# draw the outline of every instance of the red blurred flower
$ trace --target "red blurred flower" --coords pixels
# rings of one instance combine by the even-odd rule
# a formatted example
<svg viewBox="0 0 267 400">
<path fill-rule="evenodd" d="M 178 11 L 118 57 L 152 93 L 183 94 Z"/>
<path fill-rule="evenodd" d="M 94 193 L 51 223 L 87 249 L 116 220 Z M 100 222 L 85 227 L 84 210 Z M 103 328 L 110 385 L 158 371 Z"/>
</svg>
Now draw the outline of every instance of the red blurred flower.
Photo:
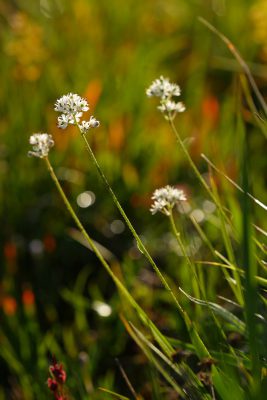
<svg viewBox="0 0 267 400">
<path fill-rule="evenodd" d="M 47 383 L 48 387 L 53 394 L 55 400 L 67 400 L 68 398 L 69 397 L 65 395 L 65 390 L 64 386 L 66 379 L 67 376 L 62 364 L 57 363 L 56 359 L 53 355 L 53 360 L 50 366 L 49 365 L 49 370 L 51 375 L 52 376 L 48 378 Z"/>
<path fill-rule="evenodd" d="M 58 388 L 58 384 L 56 380 L 51 378 L 48 378 L 47 383 L 49 389 L 53 392 L 55 392 Z"/>
<path fill-rule="evenodd" d="M 17 256 L 17 249 L 15 244 L 11 242 L 6 242 L 4 246 L 4 254 L 6 258 L 9 262 L 14 262 Z"/>
<path fill-rule="evenodd" d="M 219 116 L 219 103 L 216 97 L 211 95 L 203 99 L 202 106 L 202 111 L 205 118 L 215 125 L 217 123 Z"/>
<path fill-rule="evenodd" d="M 61 383 L 65 383 L 67 375 L 66 374 L 65 370 L 63 368 L 62 364 L 55 363 L 49 367 L 50 371 L 53 375 L 57 381 L 57 382 Z"/>
<path fill-rule="evenodd" d="M 15 314 L 17 309 L 17 303 L 15 298 L 11 296 L 5 296 L 2 301 L 2 305 L 3 311 L 4 311 L 6 315 L 11 316 Z"/>
<path fill-rule="evenodd" d="M 35 296 L 32 290 L 30 289 L 25 289 L 22 294 L 22 300 L 23 304 L 27 307 L 28 306 L 32 306 L 35 302 Z"/>
</svg>

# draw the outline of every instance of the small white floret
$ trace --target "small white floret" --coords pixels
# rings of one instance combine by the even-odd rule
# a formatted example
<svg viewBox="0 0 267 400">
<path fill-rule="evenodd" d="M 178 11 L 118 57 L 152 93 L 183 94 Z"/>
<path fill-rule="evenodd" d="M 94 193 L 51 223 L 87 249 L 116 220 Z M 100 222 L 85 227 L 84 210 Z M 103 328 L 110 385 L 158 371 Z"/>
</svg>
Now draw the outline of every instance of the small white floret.
<svg viewBox="0 0 267 400">
<path fill-rule="evenodd" d="M 151 85 L 146 91 L 147 96 L 150 97 L 159 97 L 162 99 L 166 99 L 170 98 L 174 96 L 180 96 L 181 92 L 180 87 L 176 84 L 170 82 L 168 78 L 164 78 L 162 75 L 160 78 L 153 81 Z"/>
<path fill-rule="evenodd" d="M 86 134 L 90 128 L 96 128 L 100 126 L 100 122 L 97 120 L 92 116 L 91 116 L 89 121 L 82 121 L 80 125 L 79 123 L 79 127 L 82 134 Z"/>
<path fill-rule="evenodd" d="M 32 135 L 31 134 L 29 141 L 29 143 L 33 146 L 33 150 L 28 152 L 28 156 L 33 156 L 41 158 L 47 157 L 50 150 L 50 148 L 54 146 L 54 141 L 51 135 L 50 135 L 46 133 L 36 133 Z"/>
<path fill-rule="evenodd" d="M 182 201 L 186 201 L 186 196 L 183 190 L 167 185 L 168 186 L 155 190 L 152 196 L 152 200 L 154 200 L 154 202 L 151 207 L 150 210 L 152 214 L 154 214 L 158 212 L 161 212 L 167 215 L 170 215 L 170 210 L 177 204 Z"/>
<path fill-rule="evenodd" d="M 173 114 L 172 113 L 182 112 L 185 111 L 185 107 L 183 103 L 181 102 L 176 103 L 176 102 L 169 100 L 165 102 L 162 102 L 160 106 L 158 106 L 158 108 L 161 112 L 165 113 L 165 112 L 169 114 L 169 113 Z"/>
</svg>

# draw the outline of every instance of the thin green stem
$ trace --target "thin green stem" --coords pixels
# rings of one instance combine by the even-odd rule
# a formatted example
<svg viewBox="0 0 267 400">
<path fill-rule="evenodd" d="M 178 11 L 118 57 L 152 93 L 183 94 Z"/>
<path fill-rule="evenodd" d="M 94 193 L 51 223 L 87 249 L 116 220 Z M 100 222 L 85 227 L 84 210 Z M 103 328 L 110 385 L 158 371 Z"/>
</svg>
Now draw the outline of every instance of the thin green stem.
<svg viewBox="0 0 267 400">
<path fill-rule="evenodd" d="M 172 210 L 169 210 L 169 214 L 168 217 L 170 221 L 171 227 L 175 237 L 182 252 L 182 253 L 186 260 L 193 274 L 197 285 L 196 287 L 197 289 L 195 294 L 198 298 L 200 295 L 200 286 L 199 281 L 194 263 L 192 261 L 188 255 L 183 242 L 181 238 L 180 232 L 178 232 L 173 216 L 173 214 Z"/>
<path fill-rule="evenodd" d="M 199 180 L 209 194 L 212 199 L 216 205 L 219 211 L 222 230 L 223 232 L 223 236 L 227 252 L 232 261 L 233 265 L 235 264 L 234 257 L 230 240 L 226 232 L 224 218 L 228 220 L 223 210 L 222 206 L 218 200 L 217 196 L 211 190 L 199 171 L 191 157 L 186 147 L 173 122 L 173 118 L 169 114 L 168 118 L 170 125 L 172 129 L 175 134 L 176 138 L 184 153 L 189 163 L 196 175 Z M 242 295 L 240 279 L 238 275 L 235 270 L 234 274 L 237 285 L 237 290 L 234 290 L 236 296 L 239 302 L 243 305 L 243 297 Z"/>
<path fill-rule="evenodd" d="M 198 169 L 192 159 L 181 137 L 174 124 L 173 120 L 174 119 L 169 116 L 168 120 L 173 131 L 179 144 L 181 147 L 191 167 L 195 173 L 197 177 L 210 196 L 213 200 L 216 205 L 217 203 L 217 199 L 216 199 L 208 185 L 200 173 Z"/>
<path fill-rule="evenodd" d="M 201 156 L 207 163 L 209 166 L 213 168 L 216 172 L 222 176 L 236 188 L 241 192 L 244 193 L 244 189 L 240 186 L 233 180 L 223 172 L 223 171 L 216 167 L 216 166 L 206 155 L 202 153 Z M 267 205 L 266 205 L 258 199 L 250 194 L 251 193 L 246 193 L 248 197 L 254 201 L 255 203 L 261 207 L 266 211 L 267 211 Z"/>
<path fill-rule="evenodd" d="M 171 346 L 169 344 L 157 329 L 140 306 L 139 306 L 123 284 L 121 282 L 115 275 L 106 261 L 94 243 L 94 242 L 88 234 L 80 221 L 68 200 L 59 182 L 51 164 L 50 163 L 48 157 L 45 157 L 44 160 L 50 174 L 67 209 L 74 221 L 78 228 L 104 268 L 111 277 L 117 287 L 124 296 L 129 302 L 136 310 L 140 316 L 142 320 L 145 325 L 150 327 L 155 335 L 159 341 L 164 341 L 165 348 L 163 349 L 170 354 L 172 350 Z"/>
<path fill-rule="evenodd" d="M 125 213 L 116 196 L 108 182 L 85 136 L 80 129 L 79 125 L 77 124 L 78 129 L 79 129 L 84 140 L 88 151 L 97 169 L 104 184 L 110 193 L 115 204 L 119 210 L 126 223 L 133 235 L 141 252 L 145 255 L 148 260 L 157 274 L 166 290 L 169 292 L 175 303 L 184 321 L 192 341 L 196 348 L 197 354 L 201 357 L 209 356 L 209 353 L 206 347 L 200 337 L 192 322 L 185 311 L 180 304 L 176 296 L 163 276 L 148 252 L 144 245 Z"/>
<path fill-rule="evenodd" d="M 262 108 L 266 116 L 267 116 L 267 106 L 265 101 L 257 86 L 257 85 L 253 77 L 247 64 L 242 57 L 232 42 L 223 34 L 211 24 L 208 21 L 201 17 L 198 17 L 199 21 L 204 25 L 211 31 L 216 35 L 225 43 L 229 50 L 236 59 L 239 64 L 244 72 Z"/>
<path fill-rule="evenodd" d="M 161 333 L 149 318 L 145 312 L 136 302 L 126 288 L 114 274 L 109 265 L 105 260 L 84 228 L 68 200 L 57 178 L 47 156 L 43 159 L 46 163 L 47 167 L 63 201 L 76 224 L 79 229 L 99 260 L 113 280 L 117 287 L 124 296 L 127 301 L 135 308 L 142 321 L 151 331 L 155 339 L 166 354 L 171 357 L 173 349 L 169 342 Z M 193 344 L 195 345 L 197 354 L 200 358 L 209 357 L 209 353 L 206 347 L 200 337 L 192 322 L 185 311 L 184 311 L 175 295 L 158 269 L 129 221 L 107 181 L 85 137 L 83 136 L 87 145 L 87 149 L 92 157 L 103 180 L 112 194 L 112 197 L 117 200 L 116 204 L 119 208 L 123 216 L 125 216 L 131 227 L 138 244 L 145 251 L 152 261 L 152 266 L 155 265 L 156 271 L 161 278 L 165 288 L 169 291 L 175 302 L 185 323 Z"/>
<path fill-rule="evenodd" d="M 182 241 L 181 236 L 176 227 L 176 225 L 173 216 L 172 210 L 170 210 L 170 214 L 169 217 L 171 224 L 172 229 L 179 245 L 182 251 L 183 255 L 186 259 L 191 269 L 196 281 L 197 285 L 198 292 L 196 292 L 196 294 L 200 299 L 199 293 L 201 292 L 202 296 L 204 297 L 205 301 L 207 301 L 206 296 L 205 287 L 200 280 L 197 274 L 196 267 L 195 265 L 187 254 L 187 253 Z M 225 341 L 227 344 L 227 339 L 225 334 L 220 323 L 219 322 L 212 309 L 209 308 L 211 313 L 214 319 L 216 325 L 222 337 Z M 238 362 L 240 364 L 237 356 L 234 350 L 231 346 L 229 346 L 230 351 L 234 355 Z M 195 225 L 194 221 L 195 221 L 192 216 L 191 220 Z M 197 222 L 196 225 L 194 226 L 197 226 Z"/>
<path fill-rule="evenodd" d="M 173 131 L 176 137 L 177 141 L 182 149 L 186 157 L 188 162 L 193 170 L 196 176 L 200 182 L 206 190 L 218 208 L 222 208 L 216 197 L 205 180 L 200 173 L 197 167 L 191 157 L 179 133 L 174 124 L 173 119 L 169 113 L 168 118 L 168 120 Z M 223 210 L 222 211 L 223 215 L 226 219 L 228 222 L 228 219 Z"/>
<path fill-rule="evenodd" d="M 165 288 L 170 294 L 178 308 L 182 316 L 184 312 L 176 296 L 166 280 L 155 263 L 142 241 L 128 218 L 121 205 L 118 199 L 112 189 L 97 160 L 85 135 L 81 131 L 78 125 L 77 125 L 80 131 L 86 145 L 86 148 L 105 186 L 111 195 L 112 198 L 119 211 L 122 216 L 135 239 L 137 243 L 139 249 L 145 256 L 153 268 L 160 279 L 162 283 Z"/>
<path fill-rule="evenodd" d="M 49 157 L 44 158 L 44 159 L 46 163 L 47 167 L 52 179 L 54 182 L 65 205 L 67 209 L 77 226 L 80 231 L 88 243 L 90 247 L 94 252 L 101 263 L 105 268 L 108 273 L 116 280 L 117 280 L 110 268 L 110 267 L 101 254 L 98 249 L 95 245 L 93 240 L 90 237 L 83 226 L 80 221 L 68 200 L 59 182 L 51 164 L 48 158 Z"/>
<path fill-rule="evenodd" d="M 208 303 L 206 296 L 206 292 L 204 282 L 199 279 L 197 274 L 195 265 L 188 256 L 182 242 L 179 232 L 177 231 L 175 222 L 171 211 L 170 218 L 171 224 L 173 231 L 182 250 L 183 254 L 187 259 L 197 283 L 198 287 L 199 288 L 204 299 Z M 205 239 L 207 239 L 204 233 L 199 226 L 193 217 L 190 218 L 196 228 L 201 237 L 203 241 L 207 243 L 213 254 L 217 257 L 217 256 L 210 242 Z M 220 333 L 222 338 L 224 339 L 225 343 L 227 343 L 227 339 L 224 331 L 213 310 L 208 306 L 209 310 Z M 233 348 L 228 343 L 228 348 L 237 361 L 239 366 L 242 367 L 242 363 L 240 361 Z M 230 275 L 228 275 L 228 279 L 231 279 Z"/>
<path fill-rule="evenodd" d="M 236 265 L 236 261 L 231 241 L 229 235 L 227 231 L 227 227 L 223 211 L 215 185 L 213 186 L 215 195 L 216 199 L 217 197 L 218 212 L 219 218 L 221 222 L 221 228 L 222 236 L 229 261 L 231 265 L 235 267 Z M 233 271 L 233 277 L 235 281 L 231 286 L 235 294 L 237 300 L 242 307 L 244 304 L 244 299 L 242 291 L 242 286 L 239 273 L 238 272 L 236 268 Z M 229 283 L 230 285 L 230 280 Z"/>
<path fill-rule="evenodd" d="M 217 251 L 216 251 L 208 238 L 203 230 L 197 222 L 193 217 L 190 217 L 190 219 L 200 236 L 202 240 L 207 246 L 210 250 L 213 256 L 217 259 L 219 258 L 221 260 L 222 255 Z M 237 301 L 239 297 L 239 293 L 237 293 L 235 285 L 232 280 L 231 274 L 228 272 L 227 268 L 223 268 L 223 272 L 227 281 L 232 289 L 233 293 L 237 299 Z M 224 258 L 224 263 L 225 261 L 229 267 L 234 271 L 236 268 L 236 266 L 230 263 L 229 260 Z"/>
</svg>

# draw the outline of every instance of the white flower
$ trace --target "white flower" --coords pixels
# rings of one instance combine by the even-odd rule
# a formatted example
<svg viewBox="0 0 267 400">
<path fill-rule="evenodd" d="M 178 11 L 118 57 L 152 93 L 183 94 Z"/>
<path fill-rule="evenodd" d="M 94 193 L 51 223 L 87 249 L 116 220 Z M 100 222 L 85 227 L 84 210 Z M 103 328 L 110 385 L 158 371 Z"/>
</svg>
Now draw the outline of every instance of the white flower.
<svg viewBox="0 0 267 400">
<path fill-rule="evenodd" d="M 162 212 L 166 214 L 166 215 L 170 215 L 168 208 L 168 204 L 166 200 L 155 200 L 150 209 L 150 210 L 153 216 L 155 214 L 158 212 Z"/>
<path fill-rule="evenodd" d="M 170 84 L 169 78 L 165 78 L 161 75 L 160 78 L 153 81 L 151 85 L 146 91 L 147 96 L 150 97 L 159 97 L 162 99 L 167 99 L 172 97 L 173 96 L 180 96 L 181 93 L 180 88 L 177 84 L 171 83 Z"/>
<path fill-rule="evenodd" d="M 150 87 L 146 91 L 147 96 L 150 97 L 154 96 L 160 98 L 160 104 L 158 108 L 161 112 L 165 114 L 166 119 L 173 120 L 177 112 L 181 112 L 185 111 L 185 105 L 181 102 L 175 102 L 172 97 L 178 97 L 181 93 L 180 87 L 176 84 L 170 82 L 168 78 L 161 77 L 153 81 Z"/>
<path fill-rule="evenodd" d="M 91 128 L 99 127 L 100 123 L 95 118 L 91 116 L 89 121 L 82 121 L 80 125 L 79 123 L 84 111 L 85 113 L 89 108 L 88 102 L 77 94 L 70 93 L 63 96 L 55 102 L 55 111 L 62 113 L 58 118 L 58 127 L 62 129 L 66 129 L 68 125 L 74 125 L 79 124 L 79 127 L 82 133 L 84 134 Z"/>
<path fill-rule="evenodd" d="M 62 113 L 58 118 L 58 128 L 65 129 L 69 125 L 73 125 L 79 123 L 81 116 L 82 118 L 83 112 L 89 111 L 89 106 L 86 100 L 82 98 L 76 94 L 71 93 L 64 95 L 56 101 L 55 106 L 55 111 Z"/>
<path fill-rule="evenodd" d="M 90 128 L 95 128 L 99 127 L 100 123 L 99 121 L 94 118 L 96 117 L 91 116 L 89 121 L 82 121 L 81 125 L 80 123 L 79 126 L 80 130 L 82 134 L 86 134 Z"/>
<path fill-rule="evenodd" d="M 185 111 L 185 107 L 183 103 L 181 102 L 175 102 L 170 100 L 166 100 L 168 101 L 161 102 L 160 106 L 156 107 L 162 112 L 165 113 L 172 113 L 183 112 Z"/>
<path fill-rule="evenodd" d="M 94 118 L 96 117 L 91 116 L 89 122 L 89 127 L 92 128 L 96 128 L 100 126 L 100 122 L 99 121 Z"/>
<path fill-rule="evenodd" d="M 80 123 L 79 126 L 80 130 L 82 134 L 86 134 L 87 132 L 90 128 L 90 122 L 88 121 L 82 121 L 81 125 Z"/>
<path fill-rule="evenodd" d="M 158 212 L 162 212 L 166 215 L 170 215 L 170 211 L 175 205 L 181 201 L 186 201 L 186 197 L 184 191 L 173 187 L 168 185 L 167 186 L 159 189 L 155 190 L 152 196 L 152 200 L 154 200 L 154 202 L 151 207 L 150 210 L 152 214 L 154 214 Z"/>
<path fill-rule="evenodd" d="M 78 95 L 76 94 L 70 93 L 66 95 L 64 95 L 59 99 L 56 101 L 55 106 L 55 111 L 65 114 L 75 115 L 77 113 L 81 112 L 85 112 L 89 110 L 89 106 L 86 100 L 82 98 Z"/>
<path fill-rule="evenodd" d="M 31 136 L 30 137 L 29 142 L 33 147 L 33 151 L 29 151 L 28 154 L 29 156 L 33 156 L 41 158 L 47 157 L 50 150 L 50 148 L 54 146 L 54 142 L 52 136 L 46 133 L 36 133 Z"/>
<path fill-rule="evenodd" d="M 65 129 L 68 125 L 70 122 L 70 116 L 68 115 L 63 114 L 58 117 L 58 127 L 62 129 Z"/>
</svg>

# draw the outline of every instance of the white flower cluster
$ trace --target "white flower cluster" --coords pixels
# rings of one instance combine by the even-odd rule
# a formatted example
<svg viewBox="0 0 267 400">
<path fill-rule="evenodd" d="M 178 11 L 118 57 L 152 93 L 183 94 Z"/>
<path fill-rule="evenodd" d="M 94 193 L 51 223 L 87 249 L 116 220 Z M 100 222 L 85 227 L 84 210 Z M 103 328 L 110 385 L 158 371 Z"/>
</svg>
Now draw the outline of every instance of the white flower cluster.
<svg viewBox="0 0 267 400">
<path fill-rule="evenodd" d="M 147 96 L 150 97 L 158 97 L 167 99 L 173 96 L 180 96 L 181 93 L 180 88 L 177 84 L 170 83 L 169 79 L 162 76 L 160 76 L 160 78 L 153 81 L 151 85 L 146 91 Z"/>
<path fill-rule="evenodd" d="M 63 96 L 55 102 L 55 111 L 62 113 L 58 118 L 58 128 L 65 129 L 69 125 L 78 125 L 82 134 L 86 134 L 90 128 L 97 128 L 100 124 L 92 115 L 89 121 L 83 121 L 79 124 L 81 118 L 84 112 L 88 111 L 89 107 L 88 102 L 77 94 L 70 93 Z"/>
<path fill-rule="evenodd" d="M 181 201 L 186 201 L 186 197 L 184 191 L 173 187 L 168 185 L 164 187 L 156 190 L 155 190 L 152 196 L 152 200 L 154 200 L 154 202 L 151 207 L 150 210 L 152 214 L 154 214 L 158 212 L 161 212 L 168 216 L 170 215 L 170 211 L 175 205 Z"/>
<path fill-rule="evenodd" d="M 169 100 L 166 101 L 161 103 L 158 107 L 159 110 L 163 113 L 174 114 L 178 112 L 182 112 L 185 111 L 185 107 L 183 103 L 181 102 L 176 102 Z"/>
<path fill-rule="evenodd" d="M 30 135 L 29 143 L 33 146 L 33 150 L 28 152 L 28 155 L 31 156 L 42 158 L 47 157 L 50 150 L 50 148 L 54 146 L 54 141 L 51 135 L 50 135 L 46 133 L 36 133 L 31 136 Z"/>
<path fill-rule="evenodd" d="M 170 82 L 168 78 L 165 78 L 161 75 L 160 78 L 153 81 L 150 87 L 145 91 L 148 97 L 160 97 L 160 104 L 157 108 L 163 113 L 164 113 L 167 119 L 174 119 L 176 113 L 185 111 L 185 105 L 181 102 L 175 102 L 172 97 L 178 97 L 181 93 L 180 87 L 176 84 Z"/>
</svg>

